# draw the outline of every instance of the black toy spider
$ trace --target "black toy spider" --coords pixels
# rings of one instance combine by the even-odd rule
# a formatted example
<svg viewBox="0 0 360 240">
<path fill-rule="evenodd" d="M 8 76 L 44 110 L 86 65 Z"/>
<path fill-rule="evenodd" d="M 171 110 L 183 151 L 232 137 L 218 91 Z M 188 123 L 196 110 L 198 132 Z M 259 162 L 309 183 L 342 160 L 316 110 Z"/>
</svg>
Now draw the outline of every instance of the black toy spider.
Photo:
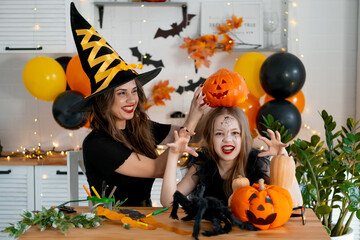
<svg viewBox="0 0 360 240">
<path fill-rule="evenodd" d="M 221 201 L 214 197 L 203 197 L 205 186 L 201 186 L 198 196 L 195 196 L 189 199 L 181 193 L 177 191 L 174 194 L 174 200 L 172 205 L 173 207 L 171 212 L 170 217 L 174 219 L 178 219 L 177 211 L 180 204 L 184 210 L 184 212 L 188 215 L 181 219 L 184 221 L 196 220 L 194 222 L 193 232 L 192 236 L 197 240 L 199 235 L 201 224 L 202 219 L 204 219 L 212 222 L 213 226 L 213 231 L 206 231 L 202 233 L 205 236 L 211 236 L 223 234 L 230 232 L 232 228 L 232 225 L 240 227 L 242 229 L 253 230 L 257 230 L 259 229 L 247 222 L 242 222 L 234 217 L 229 208 L 229 207 L 224 205 Z M 220 225 L 223 221 L 224 226 Z"/>
</svg>

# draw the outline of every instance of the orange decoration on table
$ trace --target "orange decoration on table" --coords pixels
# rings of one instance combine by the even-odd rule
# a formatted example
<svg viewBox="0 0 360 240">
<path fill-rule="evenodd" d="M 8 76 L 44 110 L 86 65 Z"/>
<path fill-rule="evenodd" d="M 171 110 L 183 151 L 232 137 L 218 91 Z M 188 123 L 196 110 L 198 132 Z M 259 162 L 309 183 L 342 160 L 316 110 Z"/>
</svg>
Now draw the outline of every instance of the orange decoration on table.
<svg viewBox="0 0 360 240">
<path fill-rule="evenodd" d="M 97 206 L 97 215 L 106 217 L 107 219 L 112 220 L 117 220 L 121 221 L 122 224 L 128 224 L 132 227 L 133 227 L 145 230 L 154 230 L 158 228 L 161 228 L 167 231 L 173 232 L 180 235 L 191 235 L 192 233 L 193 232 L 185 231 L 175 227 L 169 226 L 163 223 L 157 222 L 155 218 L 151 216 L 135 220 L 121 213 L 115 212 L 101 206 Z"/>
<path fill-rule="evenodd" d="M 290 193 L 285 189 L 278 186 L 264 184 L 264 180 L 260 179 L 258 184 L 254 184 L 251 186 L 246 186 L 238 188 L 234 193 L 230 202 L 231 210 L 236 218 L 244 222 L 249 222 L 260 229 L 264 230 L 281 226 L 287 222 L 292 214 L 293 204 Z"/>
<path fill-rule="evenodd" d="M 202 92 L 207 96 L 204 101 L 210 104 L 210 107 L 219 107 L 217 106 L 232 107 L 237 106 L 246 100 L 248 94 L 248 90 L 245 82 L 243 78 L 237 73 L 227 69 L 220 69 L 215 73 L 208 77 L 204 83 Z"/>
<path fill-rule="evenodd" d="M 303 112 L 305 105 L 305 98 L 303 92 L 300 90 L 298 93 L 291 97 L 284 99 L 294 104 L 298 109 L 301 115 L 302 111 Z M 274 98 L 267 94 L 265 96 L 264 103 L 268 102 L 272 100 L 274 100 Z"/>
<path fill-rule="evenodd" d="M 256 129 L 256 119 L 258 111 L 261 107 L 259 99 L 254 96 L 253 94 L 249 93 L 246 100 L 244 102 L 237 106 L 238 108 L 242 109 L 247 116 L 248 118 L 249 126 L 250 130 Z"/>
</svg>

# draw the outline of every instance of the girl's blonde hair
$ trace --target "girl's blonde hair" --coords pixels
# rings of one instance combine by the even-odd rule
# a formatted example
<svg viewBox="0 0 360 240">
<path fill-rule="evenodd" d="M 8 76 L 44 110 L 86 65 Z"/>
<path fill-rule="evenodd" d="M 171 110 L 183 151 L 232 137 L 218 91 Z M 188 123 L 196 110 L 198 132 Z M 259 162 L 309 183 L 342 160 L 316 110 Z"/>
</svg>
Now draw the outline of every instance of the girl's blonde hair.
<svg viewBox="0 0 360 240">
<path fill-rule="evenodd" d="M 214 133 L 214 126 L 216 118 L 221 115 L 226 114 L 233 116 L 239 123 L 241 140 L 241 147 L 239 155 L 235 158 L 234 164 L 227 178 L 225 179 L 223 189 L 228 198 L 232 192 L 232 180 L 236 178 L 239 175 L 246 176 L 246 167 L 248 159 L 252 146 L 252 137 L 250 131 L 247 117 L 243 111 L 237 107 L 226 108 L 228 107 L 218 107 L 209 111 L 205 117 L 205 121 L 203 133 L 203 145 L 208 151 L 213 160 L 217 163 L 219 162 L 219 158 L 214 149 L 213 141 Z"/>
<path fill-rule="evenodd" d="M 116 120 L 111 111 L 111 107 L 114 101 L 115 92 L 115 88 L 99 95 L 94 97 L 92 104 L 92 111 L 88 113 L 87 119 L 90 121 L 90 127 L 95 130 L 104 131 L 114 139 L 121 143 L 134 152 L 143 154 L 151 158 L 156 158 L 157 156 L 155 149 L 155 140 L 150 130 L 151 128 L 151 122 L 144 109 L 144 103 L 146 99 L 142 86 L 136 79 L 137 92 L 139 100 L 132 119 L 126 121 L 126 128 L 128 132 L 128 136 L 124 135 L 123 131 L 116 128 Z"/>
</svg>

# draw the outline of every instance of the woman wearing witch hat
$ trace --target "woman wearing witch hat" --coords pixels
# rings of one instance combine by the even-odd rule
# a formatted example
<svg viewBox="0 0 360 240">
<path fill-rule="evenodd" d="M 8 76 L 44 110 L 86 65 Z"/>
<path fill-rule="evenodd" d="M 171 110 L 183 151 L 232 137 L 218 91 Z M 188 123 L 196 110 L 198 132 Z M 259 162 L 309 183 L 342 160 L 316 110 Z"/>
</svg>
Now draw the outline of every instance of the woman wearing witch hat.
<svg viewBox="0 0 360 240">
<path fill-rule="evenodd" d="M 162 69 L 158 68 L 138 75 L 134 68 L 142 68 L 141 64 L 126 64 L 124 61 L 87 21 L 81 16 L 72 2 L 71 7 L 71 20 L 72 32 L 83 69 L 88 76 L 91 84 L 91 95 L 74 105 L 70 111 L 86 111 L 92 130 L 83 142 L 83 154 L 87 179 L 90 186 L 94 186 L 97 191 L 101 191 L 104 181 L 109 186 L 105 196 L 107 196 L 114 186 L 118 186 L 114 195 L 116 201 L 127 199 L 124 205 L 131 206 L 151 206 L 150 194 L 154 178 L 163 176 L 167 159 L 167 151 L 158 156 L 156 152 L 156 145 L 173 141 L 173 132 L 180 127 L 152 122 L 144 110 L 145 95 L 142 86 L 158 75 Z M 197 124 L 208 105 L 202 103 L 204 96 L 200 94 L 203 87 L 199 87 L 196 92 L 192 101 L 188 117 L 183 126 L 190 131 L 194 131 Z M 192 153 L 191 149 L 187 149 Z"/>
</svg>

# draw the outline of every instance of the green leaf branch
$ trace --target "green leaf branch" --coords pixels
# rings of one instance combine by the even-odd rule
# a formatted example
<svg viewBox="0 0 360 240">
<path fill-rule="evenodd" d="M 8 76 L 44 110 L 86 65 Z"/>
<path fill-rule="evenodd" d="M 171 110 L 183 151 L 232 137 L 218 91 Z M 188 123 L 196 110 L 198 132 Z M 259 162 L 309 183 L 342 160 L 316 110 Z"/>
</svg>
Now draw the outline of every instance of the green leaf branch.
<svg viewBox="0 0 360 240">
<path fill-rule="evenodd" d="M 66 235 L 68 230 L 69 229 L 74 227 L 79 228 L 93 228 L 99 226 L 104 219 L 104 218 L 97 216 L 93 213 L 83 213 L 76 215 L 66 215 L 56 207 L 52 207 L 48 209 L 42 206 L 42 211 L 36 212 L 26 211 L 21 215 L 23 219 L 14 224 L 10 223 L 10 226 L 4 229 L 2 232 L 9 233 L 9 236 L 16 238 L 20 237 L 29 227 L 34 226 L 38 227 L 42 231 L 51 228 L 59 229 L 62 233 Z"/>
</svg>

